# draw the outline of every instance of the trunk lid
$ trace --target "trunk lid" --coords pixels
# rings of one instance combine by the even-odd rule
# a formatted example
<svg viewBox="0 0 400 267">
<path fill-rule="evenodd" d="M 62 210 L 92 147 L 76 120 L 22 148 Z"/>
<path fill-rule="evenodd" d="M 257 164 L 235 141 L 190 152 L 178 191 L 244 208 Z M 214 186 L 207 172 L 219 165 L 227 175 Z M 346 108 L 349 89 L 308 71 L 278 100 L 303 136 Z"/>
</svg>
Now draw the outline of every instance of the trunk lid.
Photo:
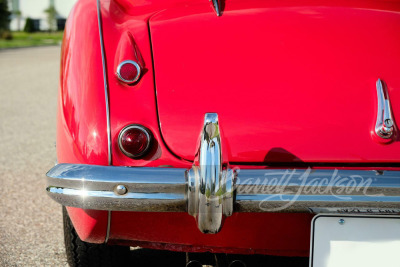
<svg viewBox="0 0 400 267">
<path fill-rule="evenodd" d="M 231 1 L 221 17 L 217 17 L 208 4 L 168 9 L 152 17 L 150 21 L 150 28 L 154 61 L 158 111 L 163 138 L 173 153 L 187 160 L 193 160 L 205 113 L 210 112 L 218 113 L 223 136 L 222 144 L 226 146 L 229 161 L 235 163 L 311 162 L 320 163 L 383 163 L 400 161 L 400 145 L 397 140 L 387 145 L 377 141 L 373 132 L 376 120 L 377 104 L 376 82 L 379 77 L 387 83 L 394 119 L 400 116 L 400 16 L 397 3 L 377 2 L 372 6 L 275 6 L 273 2 Z"/>
</svg>

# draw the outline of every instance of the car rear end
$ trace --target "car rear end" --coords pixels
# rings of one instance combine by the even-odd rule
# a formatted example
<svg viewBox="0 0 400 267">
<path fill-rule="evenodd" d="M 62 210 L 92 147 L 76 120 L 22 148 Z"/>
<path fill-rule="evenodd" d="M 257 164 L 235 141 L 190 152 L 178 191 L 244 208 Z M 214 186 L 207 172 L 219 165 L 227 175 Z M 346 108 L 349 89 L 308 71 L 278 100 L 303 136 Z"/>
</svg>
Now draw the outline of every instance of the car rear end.
<svg viewBox="0 0 400 267">
<path fill-rule="evenodd" d="M 400 60 L 399 42 L 400 4 L 396 1 L 278 1 L 233 1 L 223 4 L 219 16 L 214 12 L 215 6 L 207 1 L 155 1 L 150 5 L 144 1 L 102 0 L 94 4 L 83 0 L 76 7 L 64 40 L 59 106 L 57 148 L 59 164 L 49 171 L 47 192 L 55 200 L 64 205 L 79 236 L 84 242 L 137 246 L 177 251 L 308 256 L 309 252 L 311 219 L 318 213 L 351 213 L 398 214 L 400 197 L 400 149 L 396 119 L 400 114 L 400 81 L 397 64 Z M 82 38 L 79 28 L 71 31 L 84 4 L 89 5 L 92 15 L 91 46 L 97 47 L 79 55 L 79 47 L 89 39 Z M 73 62 L 78 62 L 89 86 L 81 82 Z M 96 65 L 83 60 L 89 54 L 94 58 Z"/>
</svg>

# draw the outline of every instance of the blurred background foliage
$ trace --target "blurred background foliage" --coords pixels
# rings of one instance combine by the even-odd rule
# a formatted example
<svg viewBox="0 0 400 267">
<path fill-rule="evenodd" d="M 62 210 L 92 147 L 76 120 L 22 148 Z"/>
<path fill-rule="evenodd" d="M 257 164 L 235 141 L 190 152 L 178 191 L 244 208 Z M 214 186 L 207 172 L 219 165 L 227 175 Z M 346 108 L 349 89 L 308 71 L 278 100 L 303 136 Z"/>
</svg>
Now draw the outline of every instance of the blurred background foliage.
<svg viewBox="0 0 400 267">
<path fill-rule="evenodd" d="M 8 40 L 12 39 L 12 36 L 9 30 L 9 26 L 10 18 L 11 13 L 8 8 L 8 1 L 6 0 L 0 0 L 0 39 L 4 39 Z"/>
<path fill-rule="evenodd" d="M 64 17 L 58 13 L 55 4 L 55 0 L 47 0 L 48 7 L 42 11 L 42 16 L 33 18 L 28 15 L 23 13 L 28 13 L 33 10 L 32 2 L 27 4 L 23 0 L 21 3 L 25 9 L 22 13 L 20 7 L 20 0 L 0 0 L 0 49 L 8 48 L 37 46 L 50 45 L 56 45 L 61 43 L 66 20 L 64 12 Z M 59 3 L 62 11 L 65 11 L 64 6 Z M 42 0 L 42 5 L 47 6 L 45 0 Z M 15 25 L 11 28 L 15 31 L 10 31 L 10 24 Z M 69 0 L 72 4 L 75 0 Z"/>
</svg>

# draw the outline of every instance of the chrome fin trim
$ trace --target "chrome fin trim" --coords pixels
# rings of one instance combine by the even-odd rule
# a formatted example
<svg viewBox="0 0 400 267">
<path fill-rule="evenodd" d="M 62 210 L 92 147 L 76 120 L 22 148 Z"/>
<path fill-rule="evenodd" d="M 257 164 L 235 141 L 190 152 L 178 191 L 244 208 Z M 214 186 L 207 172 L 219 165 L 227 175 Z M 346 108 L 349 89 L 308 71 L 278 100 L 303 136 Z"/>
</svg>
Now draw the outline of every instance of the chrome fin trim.
<svg viewBox="0 0 400 267">
<path fill-rule="evenodd" d="M 195 217 L 199 230 L 204 233 L 218 233 L 222 226 L 225 217 L 232 215 L 233 211 L 234 195 L 234 171 L 228 168 L 228 164 L 223 162 L 222 146 L 221 141 L 221 130 L 219 126 L 218 115 L 215 113 L 207 113 L 205 116 L 201 140 L 200 149 L 198 153 L 198 166 L 194 165 L 186 174 L 188 182 L 188 210 L 189 214 Z"/>
<path fill-rule="evenodd" d="M 217 16 L 221 16 L 222 14 L 221 8 L 221 4 L 220 0 L 210 0 L 212 3 L 213 8 Z"/>
<path fill-rule="evenodd" d="M 376 83 L 377 97 L 378 102 L 377 103 L 377 117 L 375 129 L 375 133 L 380 137 L 384 139 L 389 139 L 393 136 L 394 128 L 394 121 L 392 116 L 391 107 L 389 99 L 388 92 L 386 89 L 381 79 L 378 79 Z"/>
</svg>

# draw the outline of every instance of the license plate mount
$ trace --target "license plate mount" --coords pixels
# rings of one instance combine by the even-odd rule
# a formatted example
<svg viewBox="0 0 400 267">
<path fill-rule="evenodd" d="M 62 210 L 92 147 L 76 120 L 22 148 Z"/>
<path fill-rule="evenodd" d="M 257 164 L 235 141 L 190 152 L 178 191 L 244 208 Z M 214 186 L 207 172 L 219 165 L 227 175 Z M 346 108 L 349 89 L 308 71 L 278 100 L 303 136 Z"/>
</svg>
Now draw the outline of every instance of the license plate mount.
<svg viewBox="0 0 400 267">
<path fill-rule="evenodd" d="M 398 255 L 400 248 L 400 216 L 370 215 L 355 215 L 319 214 L 312 219 L 310 254 L 310 267 L 346 267 L 361 266 L 365 267 L 370 266 L 393 266 L 400 267 L 400 262 Z"/>
</svg>

